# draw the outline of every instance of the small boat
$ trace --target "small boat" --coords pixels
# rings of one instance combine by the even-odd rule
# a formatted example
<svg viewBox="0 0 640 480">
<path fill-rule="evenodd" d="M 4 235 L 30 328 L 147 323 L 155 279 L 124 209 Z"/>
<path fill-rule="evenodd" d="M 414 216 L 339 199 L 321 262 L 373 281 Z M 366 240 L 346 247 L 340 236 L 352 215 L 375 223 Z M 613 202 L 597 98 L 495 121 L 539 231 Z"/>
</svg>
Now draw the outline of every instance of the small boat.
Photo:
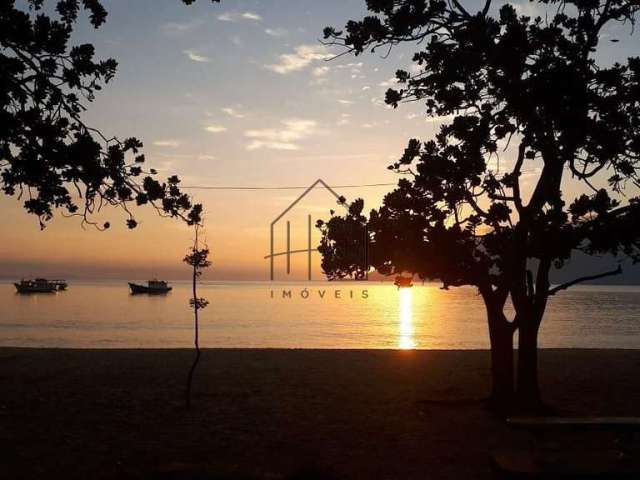
<svg viewBox="0 0 640 480">
<path fill-rule="evenodd" d="M 398 288 L 398 289 L 403 288 L 409 288 L 413 286 L 412 281 L 412 277 L 405 277 L 398 275 L 400 276 L 396 276 L 394 283 Z"/>
<path fill-rule="evenodd" d="M 142 285 L 129 282 L 129 286 L 132 294 L 166 294 L 172 290 L 167 281 L 153 280 L 149 280 L 146 285 Z"/>
<path fill-rule="evenodd" d="M 66 281 L 62 280 L 49 280 L 42 278 L 37 278 L 33 280 L 22 280 L 18 283 L 14 283 L 18 293 L 24 294 L 31 293 L 53 293 L 66 290 L 68 285 Z"/>
</svg>

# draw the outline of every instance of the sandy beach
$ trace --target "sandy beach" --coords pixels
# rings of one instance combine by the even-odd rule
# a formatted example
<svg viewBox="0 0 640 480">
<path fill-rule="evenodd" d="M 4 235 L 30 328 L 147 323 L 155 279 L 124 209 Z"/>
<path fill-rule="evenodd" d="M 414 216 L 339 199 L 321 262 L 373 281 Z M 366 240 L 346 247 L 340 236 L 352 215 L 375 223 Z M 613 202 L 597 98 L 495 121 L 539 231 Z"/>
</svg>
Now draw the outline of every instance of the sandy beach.
<svg viewBox="0 0 640 480">
<path fill-rule="evenodd" d="M 62 350 L 0 348 L 0 470 L 5 478 L 243 478 L 278 479 L 313 470 L 325 478 L 353 479 L 492 478 L 488 460 L 489 450 L 502 443 L 522 441 L 521 434 L 512 432 L 484 409 L 480 400 L 486 395 L 489 382 L 489 357 L 486 351 L 283 350 L 205 350 L 196 376 L 192 411 L 184 410 L 184 383 L 193 352 L 186 350 Z M 546 401 L 567 414 L 610 415 L 640 415 L 640 351 L 602 350 L 546 350 L 541 353 L 542 387 Z M 195 472 L 204 476 L 179 477 L 176 472 Z"/>
</svg>

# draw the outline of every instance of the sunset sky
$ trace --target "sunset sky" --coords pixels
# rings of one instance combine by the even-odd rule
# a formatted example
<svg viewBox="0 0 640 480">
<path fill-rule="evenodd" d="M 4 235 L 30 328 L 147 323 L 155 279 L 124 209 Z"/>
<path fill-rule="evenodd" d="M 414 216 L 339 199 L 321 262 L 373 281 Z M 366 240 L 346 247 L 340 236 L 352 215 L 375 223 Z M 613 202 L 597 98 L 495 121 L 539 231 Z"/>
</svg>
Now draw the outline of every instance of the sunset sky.
<svg viewBox="0 0 640 480">
<path fill-rule="evenodd" d="M 338 51 L 325 49 L 319 42 L 324 25 L 339 26 L 364 14 L 364 0 L 303 0 L 223 1 L 220 5 L 202 0 L 188 8 L 176 0 L 113 0 L 104 2 L 109 14 L 106 25 L 95 32 L 85 21 L 78 26 L 76 42 L 94 42 L 100 57 L 115 57 L 119 63 L 118 75 L 88 108 L 84 118 L 110 136 L 135 136 L 143 140 L 148 163 L 163 175 L 179 174 L 185 186 L 306 186 L 321 178 L 331 185 L 393 183 L 398 178 L 385 167 L 400 155 L 408 138 L 431 139 L 441 122 L 423 117 L 419 104 L 404 105 L 393 111 L 381 102 L 397 68 L 408 68 L 412 49 L 397 48 L 385 59 L 379 53 L 327 60 Z M 121 211 L 107 210 L 98 218 L 111 220 L 112 229 L 104 233 L 81 228 L 78 220 L 57 217 L 41 232 L 36 219 L 25 213 L 17 199 L 0 196 L 0 276 L 8 278 L 37 275 L 96 278 L 186 277 L 189 270 L 180 263 L 193 234 L 178 222 L 157 217 L 152 211 L 140 209 L 136 212 L 142 224 L 134 231 L 127 230 Z M 207 279 L 268 279 L 269 223 L 302 192 L 298 190 L 233 191 L 192 191 L 195 199 L 206 206 L 206 239 L 213 253 L 214 266 Z M 299 207 L 294 225 L 294 241 L 305 243 L 306 214 L 322 219 L 335 204 L 327 192 L 318 191 Z M 620 39 L 619 44 L 604 40 L 599 56 L 604 64 L 638 54 L 640 39 L 629 28 L 605 34 Z M 364 197 L 367 210 L 377 206 L 390 187 L 337 189 L 347 198 Z M 533 164 L 523 177 L 526 188 L 536 176 Z M 505 151 L 500 159 L 503 168 L 511 164 L 513 152 Z M 529 2 L 517 5 L 522 13 L 533 13 Z M 571 195 L 579 191 L 575 185 L 566 185 Z M 304 258 L 297 261 L 304 269 Z"/>
</svg>

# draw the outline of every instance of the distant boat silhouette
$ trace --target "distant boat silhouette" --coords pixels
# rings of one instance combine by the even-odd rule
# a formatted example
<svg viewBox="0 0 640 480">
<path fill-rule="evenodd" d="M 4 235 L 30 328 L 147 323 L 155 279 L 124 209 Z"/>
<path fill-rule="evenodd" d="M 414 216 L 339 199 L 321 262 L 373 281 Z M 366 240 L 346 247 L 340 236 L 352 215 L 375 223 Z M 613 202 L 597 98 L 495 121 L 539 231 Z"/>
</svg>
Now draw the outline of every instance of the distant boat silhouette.
<svg viewBox="0 0 640 480">
<path fill-rule="evenodd" d="M 31 293 L 53 293 L 66 290 L 68 285 L 66 281 L 62 280 L 49 280 L 42 278 L 37 278 L 33 280 L 22 280 L 18 283 L 14 283 L 18 293 L 24 294 Z"/>
<path fill-rule="evenodd" d="M 132 294 L 165 294 L 171 291 L 173 289 L 168 284 L 168 282 L 153 279 L 148 281 L 146 286 L 129 282 L 129 286 Z"/>
<path fill-rule="evenodd" d="M 402 288 L 409 288 L 413 286 L 411 277 L 405 277 L 398 275 L 400 276 L 396 276 L 394 283 L 399 289 Z"/>
</svg>

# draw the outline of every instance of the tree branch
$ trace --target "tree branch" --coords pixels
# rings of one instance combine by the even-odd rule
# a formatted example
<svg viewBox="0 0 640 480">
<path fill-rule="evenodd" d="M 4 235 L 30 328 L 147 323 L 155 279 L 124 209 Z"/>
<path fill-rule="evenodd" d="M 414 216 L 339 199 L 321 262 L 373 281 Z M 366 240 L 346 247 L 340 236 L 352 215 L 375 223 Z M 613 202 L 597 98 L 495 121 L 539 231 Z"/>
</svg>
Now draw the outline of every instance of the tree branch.
<svg viewBox="0 0 640 480">
<path fill-rule="evenodd" d="M 486 16 L 490 8 L 491 4 L 491 0 L 486 0 L 484 7 L 482 11 L 482 15 L 485 16 Z"/>
<path fill-rule="evenodd" d="M 452 0 L 453 3 L 458 10 L 463 16 L 467 18 L 471 18 L 471 16 L 469 13 L 462 5 L 458 0 Z"/>
<path fill-rule="evenodd" d="M 549 290 L 548 296 L 554 295 L 559 291 L 567 289 L 576 284 L 587 281 L 603 278 L 609 276 L 617 275 L 622 273 L 622 267 L 619 265 L 617 269 L 599 274 L 595 275 L 587 276 L 580 277 L 574 280 L 565 283 L 553 288 Z"/>
<path fill-rule="evenodd" d="M 525 156 L 526 146 L 525 142 L 521 142 L 519 146 L 517 160 L 511 175 L 513 176 L 513 188 L 512 188 L 515 206 L 520 215 L 522 214 L 523 207 L 521 194 L 520 189 L 520 179 L 521 171 Z"/>
</svg>

